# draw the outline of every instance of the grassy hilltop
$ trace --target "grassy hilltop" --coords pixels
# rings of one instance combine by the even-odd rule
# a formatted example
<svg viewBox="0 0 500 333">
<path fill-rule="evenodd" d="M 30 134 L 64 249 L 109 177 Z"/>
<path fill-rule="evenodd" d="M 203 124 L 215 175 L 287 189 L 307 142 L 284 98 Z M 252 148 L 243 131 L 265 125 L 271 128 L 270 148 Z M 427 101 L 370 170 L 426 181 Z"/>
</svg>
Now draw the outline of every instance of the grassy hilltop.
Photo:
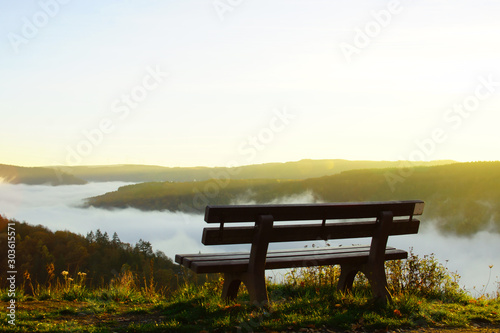
<svg viewBox="0 0 500 333">
<path fill-rule="evenodd" d="M 15 293 L 3 274 L 0 279 L 0 306 L 6 310 L 15 300 L 15 317 L 4 316 L 0 324 L 0 332 L 187 332 L 385 332 L 392 330 L 422 329 L 426 327 L 471 328 L 477 332 L 482 326 L 491 330 L 500 328 L 500 289 L 494 294 L 472 297 L 459 287 L 459 277 L 430 256 L 419 257 L 411 253 L 407 260 L 386 262 L 389 289 L 394 301 L 385 306 L 372 303 L 371 292 L 364 275 L 358 275 L 352 293 L 344 294 L 336 290 L 339 273 L 337 266 L 296 269 L 289 271 L 282 281 L 268 280 L 268 292 L 272 304 L 264 307 L 258 307 L 250 303 L 248 295 L 244 289 L 235 301 L 227 302 L 221 300 L 222 280 L 220 275 L 197 276 L 188 270 L 174 264 L 162 254 L 153 250 L 148 242 L 142 241 L 133 246 L 121 242 L 116 234 L 111 238 L 98 232 L 83 236 L 64 231 L 51 232 L 44 228 L 14 221 L 1 217 L 0 222 L 0 239 L 7 239 L 7 223 L 14 223 L 16 231 L 16 251 L 18 266 Z M 2 259 L 0 269 L 6 271 L 6 262 Z"/>
</svg>

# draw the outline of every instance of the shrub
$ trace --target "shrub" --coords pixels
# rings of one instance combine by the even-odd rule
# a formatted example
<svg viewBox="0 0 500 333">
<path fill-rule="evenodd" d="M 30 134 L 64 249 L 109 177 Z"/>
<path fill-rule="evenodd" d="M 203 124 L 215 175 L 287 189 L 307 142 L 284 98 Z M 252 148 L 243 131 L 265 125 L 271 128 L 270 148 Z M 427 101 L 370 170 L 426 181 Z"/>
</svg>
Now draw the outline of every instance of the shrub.
<svg viewBox="0 0 500 333">
<path fill-rule="evenodd" d="M 386 272 L 389 291 L 392 295 L 405 294 L 409 294 L 428 298 L 432 298 L 451 301 L 462 299 L 466 294 L 465 290 L 461 289 L 458 282 L 460 277 L 457 273 L 451 272 L 444 266 L 436 260 L 433 254 L 427 255 L 420 257 L 414 253 L 411 249 L 407 260 L 395 260 L 386 262 Z"/>
<path fill-rule="evenodd" d="M 451 272 L 436 260 L 433 254 L 420 257 L 411 250 L 407 260 L 396 260 L 386 261 L 385 265 L 389 292 L 393 295 L 407 294 L 422 297 L 453 301 L 462 299 L 466 296 L 466 292 L 460 288 L 458 281 L 460 277 L 457 273 Z M 338 283 L 338 279 L 340 275 L 340 267 L 338 266 L 326 266 L 308 267 L 290 270 L 285 276 L 285 284 L 293 286 L 325 286 L 336 287 Z M 354 282 L 353 288 L 364 292 L 369 290 L 368 279 L 362 274 L 358 273 Z"/>
</svg>

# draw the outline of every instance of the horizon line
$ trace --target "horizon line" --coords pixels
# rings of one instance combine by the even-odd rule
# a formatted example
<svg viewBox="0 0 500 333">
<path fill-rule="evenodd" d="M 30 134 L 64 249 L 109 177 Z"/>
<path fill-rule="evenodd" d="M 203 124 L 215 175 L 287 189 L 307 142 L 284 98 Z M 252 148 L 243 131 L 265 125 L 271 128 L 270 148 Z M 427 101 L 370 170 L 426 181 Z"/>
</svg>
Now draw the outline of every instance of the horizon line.
<svg viewBox="0 0 500 333">
<path fill-rule="evenodd" d="M 64 165 L 24 165 L 0 163 L 0 165 L 27 168 L 65 168 L 88 167 L 108 167 L 131 166 L 144 166 L 149 167 L 172 168 L 231 168 L 251 166 L 271 164 L 278 164 L 297 163 L 307 161 L 321 162 L 322 161 L 337 161 L 360 162 L 378 162 L 395 163 L 397 162 L 415 164 L 424 164 L 441 162 L 458 163 L 490 162 L 498 162 L 499 160 L 465 160 L 441 159 L 420 161 L 400 160 L 391 160 L 351 159 L 339 158 L 323 159 L 303 158 L 305 159 L 285 161 L 283 162 L 278 161 L 274 162 L 267 162 L 248 164 L 226 166 L 222 165 L 180 165 L 174 166 L 155 164 L 127 163 L 97 164 Z"/>
</svg>

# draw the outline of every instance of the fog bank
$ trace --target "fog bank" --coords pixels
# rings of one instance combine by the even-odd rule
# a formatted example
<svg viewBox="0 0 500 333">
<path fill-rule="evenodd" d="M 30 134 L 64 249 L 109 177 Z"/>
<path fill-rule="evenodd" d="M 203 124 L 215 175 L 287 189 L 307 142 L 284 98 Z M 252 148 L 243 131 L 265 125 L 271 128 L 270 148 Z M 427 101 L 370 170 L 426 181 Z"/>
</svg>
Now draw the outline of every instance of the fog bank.
<svg viewBox="0 0 500 333">
<path fill-rule="evenodd" d="M 112 210 L 79 207 L 83 199 L 111 191 L 129 183 L 111 182 L 109 183 L 92 183 L 85 185 L 53 186 L 0 184 L 0 214 L 34 225 L 40 224 L 52 230 L 67 230 L 84 235 L 99 228 L 103 233 L 107 232 L 110 237 L 116 232 L 122 241 L 133 245 L 141 239 L 151 242 L 155 251 L 160 250 L 173 259 L 177 253 L 225 251 L 248 248 L 248 246 L 213 246 L 207 247 L 201 244 L 202 229 L 206 226 L 202 215 L 179 213 L 151 211 L 146 212 L 131 208 Z M 462 276 L 461 283 L 475 295 L 474 286 L 479 292 L 487 282 L 490 271 L 489 265 L 493 265 L 488 291 L 492 292 L 497 290 L 496 283 L 500 274 L 500 261 L 497 256 L 500 251 L 500 235 L 496 233 L 480 232 L 470 237 L 446 237 L 433 227 L 432 221 L 425 221 L 425 214 L 421 231 L 418 235 L 395 236 L 390 238 L 389 245 L 408 250 L 412 247 L 414 252 L 421 256 L 433 253 L 438 260 L 452 271 L 456 271 Z M 304 195 L 277 200 L 276 203 L 299 203 L 311 202 L 315 199 L 309 192 Z M 311 246 L 312 241 L 293 244 L 274 244 L 271 248 L 287 248 L 307 245 Z M 350 244 L 350 241 L 330 241 L 331 245 Z M 316 246 L 325 246 L 325 241 L 314 242 Z M 356 239 L 353 243 L 367 243 L 367 240 Z"/>
</svg>

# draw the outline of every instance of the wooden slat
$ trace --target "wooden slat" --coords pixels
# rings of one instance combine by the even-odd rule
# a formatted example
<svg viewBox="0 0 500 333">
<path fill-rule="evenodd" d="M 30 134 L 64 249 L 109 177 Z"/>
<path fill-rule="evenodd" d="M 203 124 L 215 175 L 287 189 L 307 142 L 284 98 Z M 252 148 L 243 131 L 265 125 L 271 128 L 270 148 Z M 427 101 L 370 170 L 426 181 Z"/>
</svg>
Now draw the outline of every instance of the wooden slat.
<svg viewBox="0 0 500 333">
<path fill-rule="evenodd" d="M 329 239 L 342 239 L 366 237 L 371 237 L 375 229 L 376 221 L 355 221 L 353 222 L 336 222 L 327 224 L 324 226 L 317 224 L 275 225 L 271 231 L 270 242 L 310 241 Z M 221 233 L 220 228 L 208 227 L 203 229 L 202 244 L 207 245 L 248 244 L 252 242 L 254 233 L 254 227 L 225 227 Z M 418 233 L 420 221 L 416 219 L 410 221 L 404 220 L 394 221 L 389 235 L 393 235 L 414 234 Z"/>
<path fill-rule="evenodd" d="M 326 251 L 322 254 L 306 255 L 292 255 L 281 257 L 269 257 L 266 261 L 265 269 L 275 269 L 297 267 L 304 267 L 330 265 L 342 264 L 346 263 L 353 264 L 360 264 L 368 262 L 369 250 L 369 246 L 366 250 L 362 251 L 344 252 Z M 246 271 L 248 264 L 248 259 L 228 259 L 221 261 L 195 261 L 191 263 L 190 268 L 197 273 L 241 272 Z M 407 252 L 399 249 L 389 248 L 385 254 L 385 260 L 403 259 L 407 258 Z"/>
<path fill-rule="evenodd" d="M 369 202 L 336 203 L 318 204 L 273 205 L 237 205 L 207 206 L 205 213 L 205 221 L 209 223 L 247 222 L 256 221 L 259 215 L 272 215 L 275 222 L 276 221 L 321 220 L 326 219 L 338 219 L 361 218 L 377 217 L 378 213 L 382 211 L 391 211 L 395 217 L 400 216 L 406 216 L 421 215 L 423 211 L 424 202 L 420 200 L 413 200 L 409 201 Z"/>
<path fill-rule="evenodd" d="M 370 246 L 365 245 L 361 246 L 338 247 L 330 248 L 331 247 L 321 248 L 305 249 L 281 250 L 269 251 L 267 254 L 267 259 L 291 256 L 307 256 L 320 254 L 324 254 L 328 251 L 339 253 L 360 252 L 369 251 Z M 189 268 L 193 262 L 221 262 L 234 259 L 249 259 L 250 255 L 248 252 L 229 252 L 225 253 L 216 253 L 194 254 L 182 254 L 176 256 L 176 262 L 180 263 Z M 179 261 L 177 261 L 177 256 L 179 256 Z"/>
<path fill-rule="evenodd" d="M 195 254 L 176 254 L 175 258 L 175 262 L 185 266 L 189 268 L 190 267 L 190 263 L 194 260 L 206 258 L 208 256 L 211 258 L 216 258 L 225 259 L 233 255 L 239 256 L 246 255 L 246 257 L 249 257 L 249 252 L 228 252 L 224 253 L 215 253 L 205 254 L 201 253 Z"/>
</svg>

